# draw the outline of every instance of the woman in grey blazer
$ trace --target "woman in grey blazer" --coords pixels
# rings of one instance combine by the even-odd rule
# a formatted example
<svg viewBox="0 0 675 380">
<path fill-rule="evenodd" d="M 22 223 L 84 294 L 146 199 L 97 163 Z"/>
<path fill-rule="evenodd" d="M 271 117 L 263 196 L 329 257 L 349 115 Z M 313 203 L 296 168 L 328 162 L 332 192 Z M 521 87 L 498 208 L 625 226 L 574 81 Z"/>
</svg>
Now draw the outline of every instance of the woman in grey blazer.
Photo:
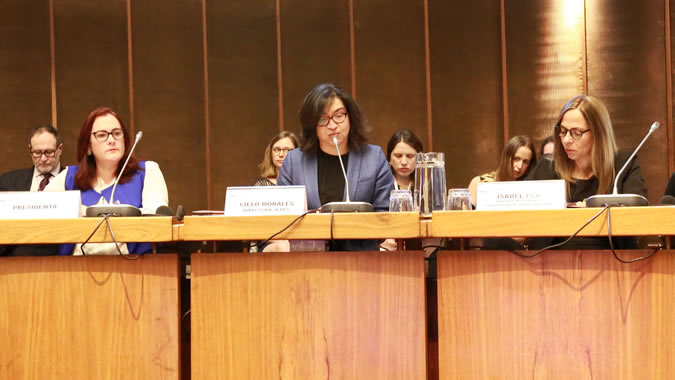
<svg viewBox="0 0 675 380">
<path fill-rule="evenodd" d="M 349 94 L 332 84 L 321 84 L 312 89 L 305 98 L 300 113 L 303 141 L 298 149 L 291 151 L 285 159 L 278 178 L 278 185 L 302 185 L 306 186 L 308 209 L 320 208 L 325 203 L 345 200 L 345 182 L 338 157 L 338 151 L 333 140 L 336 139 L 349 181 L 349 197 L 351 201 L 359 201 L 371 203 L 377 211 L 388 211 L 389 197 L 393 184 L 393 177 L 382 149 L 378 146 L 368 144 L 365 135 L 367 128 L 358 106 Z M 378 242 L 374 240 L 331 241 L 330 249 L 335 250 L 378 250 Z"/>
</svg>

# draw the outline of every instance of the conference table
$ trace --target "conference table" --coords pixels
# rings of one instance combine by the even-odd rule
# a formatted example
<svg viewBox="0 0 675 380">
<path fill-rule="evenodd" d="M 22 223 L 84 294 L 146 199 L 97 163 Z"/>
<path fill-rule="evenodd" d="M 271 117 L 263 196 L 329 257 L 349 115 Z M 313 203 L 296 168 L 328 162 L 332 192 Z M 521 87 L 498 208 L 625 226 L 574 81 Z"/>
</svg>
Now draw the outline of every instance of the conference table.
<svg viewBox="0 0 675 380">
<path fill-rule="evenodd" d="M 669 245 L 649 258 L 630 264 L 621 264 L 607 250 L 549 251 L 528 259 L 510 252 L 469 250 L 438 251 L 437 300 L 426 300 L 423 252 L 323 252 L 191 254 L 191 366 L 193 379 L 327 378 L 426 379 L 428 375 L 442 379 L 541 378 L 667 378 L 673 371 L 674 316 L 675 260 Z M 72 378 L 177 378 L 180 371 L 179 277 L 176 255 L 147 255 L 135 262 L 114 257 L 12 257 L 0 259 L 0 346 L 10 348 L 0 350 L 0 378 L 45 378 L 67 373 Z M 414 213 L 308 214 L 274 238 L 279 239 L 420 239 L 528 236 L 570 236 L 601 209 L 568 209 L 528 211 L 443 211 L 425 219 Z M 117 240 L 164 242 L 236 240 L 264 240 L 288 226 L 297 216 L 226 217 L 222 216 L 187 216 L 182 224 L 173 224 L 171 218 L 117 218 L 110 221 Z M 0 244 L 21 244 L 83 242 L 101 219 L 0 221 Z M 610 208 L 612 236 L 675 236 L 675 208 L 670 207 Z M 578 236 L 607 236 L 607 211 L 581 231 Z M 427 317 L 438 322 L 438 354 L 427 349 Z M 92 242 L 112 241 L 108 232 L 102 230 L 93 235 Z M 616 252 L 628 259 L 649 253 L 644 250 Z M 427 303 L 438 302 L 437 314 L 427 316 Z M 428 370 L 428 361 L 438 362 L 438 373 Z"/>
</svg>

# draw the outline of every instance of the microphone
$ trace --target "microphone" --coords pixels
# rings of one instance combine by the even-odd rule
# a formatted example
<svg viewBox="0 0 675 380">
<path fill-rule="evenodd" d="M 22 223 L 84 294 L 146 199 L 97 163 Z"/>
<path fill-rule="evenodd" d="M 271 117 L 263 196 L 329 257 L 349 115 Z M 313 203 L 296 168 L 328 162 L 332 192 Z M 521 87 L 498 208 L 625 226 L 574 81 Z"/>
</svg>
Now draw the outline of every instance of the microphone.
<svg viewBox="0 0 675 380">
<path fill-rule="evenodd" d="M 96 205 L 87 207 L 86 212 L 86 217 L 95 217 L 108 215 L 115 216 L 141 216 L 141 210 L 135 206 L 123 204 L 113 204 L 115 190 L 119 181 L 136 146 L 142 137 L 143 133 L 140 130 L 136 135 L 134 143 L 114 183 L 109 202 L 105 205 Z"/>
<path fill-rule="evenodd" d="M 349 183 L 341 156 L 336 136 L 333 136 L 332 140 L 335 145 L 345 181 L 346 195 L 346 202 L 331 202 L 327 203 L 320 208 L 320 212 L 373 212 L 374 208 L 372 204 L 365 202 L 351 202 L 349 194 Z"/>
<path fill-rule="evenodd" d="M 659 204 L 662 205 L 675 205 L 675 197 L 671 195 L 665 195 L 660 199 Z"/>
<path fill-rule="evenodd" d="M 647 134 L 638 146 L 633 152 L 619 172 L 617 174 L 614 181 L 613 194 L 605 194 L 595 195 L 587 198 L 585 201 L 587 207 L 603 207 L 607 205 L 630 206 L 647 206 L 649 203 L 647 199 L 643 196 L 635 194 L 618 194 L 618 184 L 620 177 L 642 146 L 652 133 L 658 129 L 661 124 L 656 120 L 651 126 Z"/>
</svg>

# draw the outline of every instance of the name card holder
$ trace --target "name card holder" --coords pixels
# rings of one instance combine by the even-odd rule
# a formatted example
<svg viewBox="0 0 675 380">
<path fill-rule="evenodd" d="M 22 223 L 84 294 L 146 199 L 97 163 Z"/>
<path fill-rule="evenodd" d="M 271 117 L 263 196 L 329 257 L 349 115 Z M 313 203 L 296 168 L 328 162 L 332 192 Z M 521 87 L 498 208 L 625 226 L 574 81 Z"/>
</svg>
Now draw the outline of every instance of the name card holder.
<svg viewBox="0 0 675 380">
<path fill-rule="evenodd" d="M 306 193 L 305 186 L 259 186 L 255 187 L 227 187 L 226 191 L 225 208 L 224 216 L 251 216 L 274 215 L 299 215 L 304 213 L 307 209 Z"/>
<path fill-rule="evenodd" d="M 81 200 L 80 191 L 46 192 L 34 192 L 25 191 L 21 192 L 0 192 L 0 219 L 67 219 L 80 217 L 80 210 Z"/>
<path fill-rule="evenodd" d="M 479 183 L 477 189 L 476 210 L 530 210 L 553 209 L 562 209 L 566 208 L 566 189 L 564 180 L 542 180 L 538 181 L 512 181 Z"/>
</svg>

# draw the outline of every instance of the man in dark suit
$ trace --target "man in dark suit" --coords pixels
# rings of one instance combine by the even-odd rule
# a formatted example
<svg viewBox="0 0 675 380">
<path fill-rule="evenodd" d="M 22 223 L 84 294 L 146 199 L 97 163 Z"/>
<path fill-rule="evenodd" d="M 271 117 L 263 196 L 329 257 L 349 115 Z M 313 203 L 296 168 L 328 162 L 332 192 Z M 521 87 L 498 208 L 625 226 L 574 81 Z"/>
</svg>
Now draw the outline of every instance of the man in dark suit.
<svg viewBox="0 0 675 380">
<path fill-rule="evenodd" d="M 11 171 L 0 175 L 0 191 L 42 191 L 53 177 L 61 171 L 60 158 L 63 146 L 61 137 L 56 128 L 48 125 L 42 125 L 31 130 L 29 148 L 33 163 L 33 167 Z M 31 246 L 0 246 L 0 255 L 20 256 L 31 255 L 50 255 L 56 253 L 55 246 Z"/>
</svg>

